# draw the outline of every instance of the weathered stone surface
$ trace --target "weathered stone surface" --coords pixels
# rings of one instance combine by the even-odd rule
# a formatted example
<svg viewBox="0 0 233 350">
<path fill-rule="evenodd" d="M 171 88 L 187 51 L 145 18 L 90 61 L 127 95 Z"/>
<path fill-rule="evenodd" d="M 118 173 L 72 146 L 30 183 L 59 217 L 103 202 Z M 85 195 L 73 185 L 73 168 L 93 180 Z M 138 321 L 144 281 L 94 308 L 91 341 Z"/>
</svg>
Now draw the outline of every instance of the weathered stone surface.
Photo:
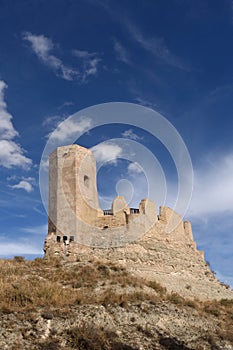
<svg viewBox="0 0 233 350">
<path fill-rule="evenodd" d="M 204 259 L 204 252 L 196 250 L 196 245 L 193 239 L 191 224 L 187 221 L 183 222 L 178 214 L 168 207 L 161 207 L 158 217 L 154 203 L 147 199 L 142 200 L 137 210 L 131 210 L 123 197 L 116 197 L 110 210 L 104 212 L 99 208 L 96 184 L 96 167 L 94 158 L 91 151 L 77 145 L 60 147 L 51 154 L 50 159 L 49 225 L 48 234 L 45 241 L 44 250 L 46 259 L 56 256 L 69 261 L 88 260 L 90 256 L 113 261 L 122 264 L 132 273 L 150 280 L 155 280 L 166 286 L 169 292 L 177 292 L 186 297 L 205 299 L 233 298 L 232 290 L 221 284 L 210 270 Z"/>
</svg>

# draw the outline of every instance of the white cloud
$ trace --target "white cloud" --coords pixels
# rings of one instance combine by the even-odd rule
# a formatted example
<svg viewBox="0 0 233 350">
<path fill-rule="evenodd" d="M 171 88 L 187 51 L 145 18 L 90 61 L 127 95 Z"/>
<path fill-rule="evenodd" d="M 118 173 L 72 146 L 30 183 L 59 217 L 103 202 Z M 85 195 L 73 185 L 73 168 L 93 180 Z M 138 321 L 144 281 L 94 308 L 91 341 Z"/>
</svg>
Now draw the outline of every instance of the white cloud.
<svg viewBox="0 0 233 350">
<path fill-rule="evenodd" d="M 73 68 L 65 65 L 59 58 L 55 56 L 52 52 L 55 48 L 55 46 L 52 41 L 52 40 L 43 35 L 34 35 L 29 32 L 23 33 L 23 39 L 29 42 L 33 51 L 42 62 L 53 70 L 57 76 L 69 81 L 76 80 L 80 79 L 80 72 Z"/>
<path fill-rule="evenodd" d="M 23 181 L 21 181 L 17 184 L 9 186 L 13 189 L 22 189 L 29 193 L 33 191 L 33 188 L 30 182 L 22 180 Z"/>
<path fill-rule="evenodd" d="M 104 142 L 95 146 L 91 149 L 94 154 L 95 158 L 97 162 L 107 162 L 116 163 L 117 159 L 118 157 L 119 159 L 122 153 L 122 149 L 119 145 L 112 143 L 108 142 Z"/>
<path fill-rule="evenodd" d="M 128 166 L 128 173 L 131 175 L 143 173 L 143 170 L 141 166 L 136 162 L 131 162 Z"/>
<path fill-rule="evenodd" d="M 35 182 L 35 178 L 33 177 L 22 177 L 22 180 L 28 181 L 34 183 Z"/>
<path fill-rule="evenodd" d="M 143 138 L 138 136 L 138 135 L 134 133 L 132 129 L 131 129 L 124 131 L 121 135 L 125 138 L 129 138 L 129 139 L 133 140 L 137 141 L 135 140 L 143 139 Z"/>
<path fill-rule="evenodd" d="M 24 155 L 24 151 L 19 144 L 15 143 L 13 140 L 18 134 L 14 127 L 12 123 L 12 115 L 9 114 L 7 110 L 7 105 L 4 99 L 4 91 L 7 86 L 4 81 L 0 81 L 0 166 L 7 167 L 5 168 L 10 168 L 14 166 L 25 168 L 29 167 L 31 165 L 32 161 Z"/>
<path fill-rule="evenodd" d="M 73 68 L 63 63 L 63 61 L 54 54 L 56 46 L 51 39 L 43 35 L 36 35 L 29 32 L 23 33 L 23 40 L 29 42 L 33 51 L 42 63 L 53 70 L 56 76 L 68 81 L 72 81 L 76 80 L 81 82 L 85 82 L 89 76 L 95 76 L 98 70 L 98 66 L 101 60 L 97 53 L 89 53 L 88 51 L 76 50 L 72 51 L 73 55 L 79 59 L 80 63 L 80 69 Z"/>
<path fill-rule="evenodd" d="M 70 118 L 68 118 L 59 124 L 54 131 L 53 131 L 47 136 L 51 139 L 50 140 L 63 142 L 67 139 L 68 139 L 74 136 L 75 140 L 79 137 L 78 133 L 83 133 L 88 130 L 91 126 L 91 120 L 92 119 L 83 117 L 81 120 L 77 120 Z M 76 134 L 78 136 L 75 138 Z"/>
<path fill-rule="evenodd" d="M 53 115 L 55 116 L 49 116 L 45 117 L 42 123 L 42 126 L 46 127 L 47 126 L 55 126 L 55 127 L 61 122 L 65 119 L 63 118 L 62 117 L 58 115 Z"/>
<path fill-rule="evenodd" d="M 7 168 L 11 168 L 15 166 L 20 167 L 27 169 L 32 163 L 31 159 L 28 158 L 23 154 L 24 152 L 20 145 L 16 144 L 14 141 L 4 140 L 0 140 L 0 165 Z"/>
<path fill-rule="evenodd" d="M 18 132 L 14 129 L 11 119 L 12 121 L 12 115 L 10 115 L 7 111 L 7 106 L 5 101 L 4 100 L 4 89 L 8 86 L 2 81 L 0 81 L 0 139 L 8 139 L 6 140 L 12 139 L 16 136 L 18 136 Z"/>
<path fill-rule="evenodd" d="M 23 175 L 23 177 L 16 175 L 12 175 L 7 177 L 7 181 L 15 181 L 20 179 L 21 180 L 30 181 L 28 182 L 33 182 L 33 183 L 35 182 L 35 178 L 33 177 L 24 177 Z"/>
<path fill-rule="evenodd" d="M 131 64 L 131 61 L 130 61 L 128 52 L 124 46 L 123 48 L 123 46 L 119 41 L 115 39 L 114 42 L 114 49 L 117 55 L 117 58 L 118 60 L 123 62 L 127 64 Z"/>
<path fill-rule="evenodd" d="M 75 56 L 81 60 L 82 68 L 83 68 L 82 75 L 82 80 L 84 81 L 86 80 L 88 76 L 96 75 L 98 70 L 98 66 L 101 61 L 101 60 L 97 53 L 89 53 L 88 51 L 80 50 L 73 50 L 73 52 L 74 56 Z"/>
<path fill-rule="evenodd" d="M 142 97 L 138 96 L 135 99 L 139 104 L 152 109 L 154 109 L 158 106 L 156 104 Z"/>
<path fill-rule="evenodd" d="M 194 170 L 194 190 L 189 212 L 189 216 L 194 217 L 205 217 L 216 214 L 219 218 L 224 212 L 226 213 L 233 212 L 233 180 L 232 176 L 233 172 L 233 152 L 225 155 L 215 157 L 215 159 L 206 159 L 205 164 Z"/>
</svg>

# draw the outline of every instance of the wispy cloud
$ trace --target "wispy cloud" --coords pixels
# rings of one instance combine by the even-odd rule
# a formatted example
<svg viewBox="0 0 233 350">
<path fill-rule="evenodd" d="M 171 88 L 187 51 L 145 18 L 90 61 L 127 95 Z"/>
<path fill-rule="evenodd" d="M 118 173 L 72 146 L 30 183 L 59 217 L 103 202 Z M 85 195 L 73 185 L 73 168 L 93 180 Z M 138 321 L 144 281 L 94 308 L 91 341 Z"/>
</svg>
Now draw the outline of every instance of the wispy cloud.
<svg viewBox="0 0 233 350">
<path fill-rule="evenodd" d="M 7 87 L 4 81 L 0 81 L 0 166 L 8 168 L 16 167 L 27 168 L 32 164 L 32 160 L 24 156 L 25 152 L 20 145 L 13 141 L 16 136 L 18 136 L 18 132 L 15 129 L 12 123 L 12 116 L 7 110 L 7 105 L 4 98 L 4 91 Z"/>
<path fill-rule="evenodd" d="M 9 187 L 11 187 L 13 189 L 22 189 L 29 193 L 33 191 L 33 187 L 30 182 L 22 180 L 23 181 L 21 181 L 18 183 L 14 185 L 10 185 Z"/>
<path fill-rule="evenodd" d="M 80 60 L 80 65 L 79 69 L 70 66 L 65 64 L 55 53 L 57 45 L 54 44 L 52 40 L 44 35 L 37 35 L 27 32 L 22 34 L 23 40 L 29 42 L 33 51 L 42 63 L 53 70 L 56 76 L 68 81 L 73 81 L 86 82 L 89 76 L 93 76 L 97 74 L 98 66 L 101 60 L 97 53 L 90 53 L 86 51 L 77 50 L 73 50 L 72 53 L 75 56 Z"/>
<path fill-rule="evenodd" d="M 69 81 L 76 80 L 80 78 L 80 74 L 78 70 L 68 66 L 63 63 L 62 60 L 57 57 L 52 53 L 55 49 L 55 45 L 53 44 L 52 40 L 43 35 L 35 35 L 29 32 L 23 33 L 23 40 L 28 41 L 31 45 L 32 50 L 43 63 L 54 71 L 57 76 Z"/>
<path fill-rule="evenodd" d="M 42 254 L 42 249 L 39 247 L 29 243 L 21 242 L 13 242 L 1 240 L 0 247 L 1 256 L 12 256 L 17 255 L 36 254 Z"/>
<path fill-rule="evenodd" d="M 198 168 L 194 169 L 194 190 L 189 212 L 189 216 L 193 217 L 213 215 L 221 215 L 225 213 L 233 212 L 233 181 L 232 177 L 233 169 L 233 153 L 229 153 L 224 155 L 213 156 L 206 158 L 204 164 L 201 164 Z"/>
<path fill-rule="evenodd" d="M 135 96 L 135 101 L 141 105 L 142 105 L 149 108 L 153 109 L 157 108 L 157 105 L 151 101 L 148 101 L 150 100 L 143 98 L 145 97 L 138 96 L 136 98 Z"/>
<path fill-rule="evenodd" d="M 43 224 L 45 225 L 34 226 L 26 227 L 20 229 L 20 231 L 31 234 L 43 235 L 45 236 L 48 229 L 48 228 L 47 224 Z"/>
<path fill-rule="evenodd" d="M 52 116 L 46 116 L 43 121 L 42 124 L 43 127 L 47 127 L 47 126 L 51 128 L 51 127 L 55 127 L 54 128 L 58 126 L 58 124 L 62 122 L 62 121 L 66 118 L 60 115 L 54 115 Z"/>
<path fill-rule="evenodd" d="M 119 145 L 109 142 L 105 142 L 95 146 L 91 149 L 94 154 L 96 161 L 99 162 L 103 163 L 106 162 L 116 163 L 118 158 L 120 157 L 122 153 L 122 149 Z"/>
<path fill-rule="evenodd" d="M 68 118 L 56 126 L 55 130 L 51 132 L 48 136 L 50 139 L 50 141 L 59 141 L 64 142 L 68 139 L 74 137 L 76 141 L 75 136 L 79 133 L 83 133 L 88 130 L 91 126 L 92 122 L 90 118 L 86 117 L 84 117 L 76 121 L 74 118 Z"/>
<path fill-rule="evenodd" d="M 128 166 L 128 173 L 131 175 L 143 173 L 143 170 L 141 166 L 136 162 L 131 162 Z"/>
<path fill-rule="evenodd" d="M 143 34 L 139 29 L 131 23 L 127 22 L 126 26 L 130 34 L 132 39 L 140 45 L 140 47 L 150 53 L 158 59 L 167 64 L 174 67 L 178 68 L 182 70 L 189 70 L 189 69 L 185 63 L 179 58 L 169 50 L 169 49 L 165 42 L 164 38 L 160 37 L 152 36 L 154 37 L 148 37 Z"/>
<path fill-rule="evenodd" d="M 67 101 L 65 102 L 56 108 L 59 110 L 69 107 L 73 106 L 74 104 L 74 103 L 70 101 Z"/>
<path fill-rule="evenodd" d="M 80 59 L 82 67 L 82 80 L 85 81 L 87 80 L 88 76 L 94 76 L 97 74 L 98 70 L 99 63 L 101 62 L 101 59 L 97 53 L 89 53 L 88 51 L 80 50 L 73 50 L 73 54 L 79 59 Z"/>
<path fill-rule="evenodd" d="M 32 163 L 31 159 L 27 158 L 24 154 L 24 151 L 18 143 L 17 145 L 14 141 L 8 140 L 0 140 L 0 165 L 7 168 L 18 167 L 24 168 L 27 169 Z"/>
<path fill-rule="evenodd" d="M 114 39 L 114 49 L 116 53 L 116 56 L 118 60 L 123 62 L 127 64 L 131 64 L 131 62 L 129 54 L 126 48 L 116 39 Z"/>
<path fill-rule="evenodd" d="M 198 249 L 205 250 L 205 256 L 206 260 L 210 262 L 211 268 L 217 272 L 217 277 L 222 281 L 233 286 L 232 282 L 233 282 L 232 270 L 233 260 L 232 251 L 233 241 L 232 230 L 233 232 L 232 212 L 222 212 L 213 215 L 209 214 L 197 215 L 191 218 L 193 228 L 194 236 L 198 246 Z"/>
<path fill-rule="evenodd" d="M 125 138 L 126 138 L 137 141 L 138 140 L 143 139 L 143 138 L 139 136 L 135 133 L 134 133 L 132 129 L 127 129 L 129 130 L 125 130 L 121 135 Z"/>
<path fill-rule="evenodd" d="M 145 50 L 164 63 L 182 70 L 189 71 L 190 69 L 186 63 L 179 57 L 173 53 L 171 51 L 168 46 L 163 37 L 156 36 L 150 37 L 146 36 L 140 29 L 139 27 L 132 23 L 132 21 L 121 11 L 119 11 L 119 7 L 107 1 L 94 1 L 95 5 L 102 7 L 113 19 L 119 23 L 124 26 L 129 33 L 132 40 L 139 44 L 141 48 Z M 128 63 L 129 56 L 123 47 L 118 41 L 114 48 L 117 53 L 119 54 L 118 59 L 121 57 L 122 62 Z M 92 0 L 88 1 L 93 2 Z"/>
</svg>

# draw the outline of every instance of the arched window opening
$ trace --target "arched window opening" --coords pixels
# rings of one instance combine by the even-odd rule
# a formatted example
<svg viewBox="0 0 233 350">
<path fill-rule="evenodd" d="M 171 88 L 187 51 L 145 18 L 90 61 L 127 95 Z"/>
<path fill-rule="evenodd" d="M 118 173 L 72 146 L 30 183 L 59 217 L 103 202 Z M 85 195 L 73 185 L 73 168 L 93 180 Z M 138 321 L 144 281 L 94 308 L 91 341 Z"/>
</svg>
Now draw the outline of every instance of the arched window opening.
<svg viewBox="0 0 233 350">
<path fill-rule="evenodd" d="M 84 185 L 87 187 L 89 187 L 89 184 L 90 180 L 88 176 L 86 175 L 84 175 Z"/>
</svg>

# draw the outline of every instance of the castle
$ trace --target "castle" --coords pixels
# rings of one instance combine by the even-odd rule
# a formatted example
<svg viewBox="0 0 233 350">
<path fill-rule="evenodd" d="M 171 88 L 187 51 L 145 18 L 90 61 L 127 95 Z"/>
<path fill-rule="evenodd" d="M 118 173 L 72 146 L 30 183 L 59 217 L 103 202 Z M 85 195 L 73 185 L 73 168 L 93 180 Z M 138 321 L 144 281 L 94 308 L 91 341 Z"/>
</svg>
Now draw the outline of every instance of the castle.
<svg viewBox="0 0 233 350">
<path fill-rule="evenodd" d="M 193 239 L 191 224 L 187 221 L 183 222 L 180 216 L 171 209 L 165 206 L 161 207 L 158 214 L 154 203 L 148 199 L 142 199 L 138 208 L 130 208 L 123 196 L 117 196 L 113 201 L 111 210 L 103 210 L 99 208 L 96 180 L 96 162 L 91 150 L 74 144 L 67 146 L 59 147 L 50 155 L 49 164 L 49 211 L 48 234 L 45 240 L 44 249 L 46 259 L 57 257 L 69 261 L 75 262 L 92 258 L 104 260 L 110 260 L 124 265 L 131 272 L 144 278 L 156 280 L 166 286 L 168 290 L 178 292 L 186 296 L 199 297 L 206 299 L 210 298 L 233 297 L 231 290 L 219 283 L 204 260 L 204 252 L 197 250 L 196 245 Z"/>
<path fill-rule="evenodd" d="M 157 215 L 154 202 L 148 199 L 142 199 L 138 208 L 130 208 L 123 196 L 117 196 L 113 201 L 111 210 L 101 210 L 99 206 L 96 179 L 96 163 L 91 150 L 85 148 L 75 144 L 69 146 L 59 147 L 50 155 L 49 192 L 49 215 L 48 236 L 47 240 L 53 241 L 53 245 L 46 246 L 45 254 L 64 256 L 64 250 L 66 250 L 65 257 L 71 260 L 79 255 L 79 245 L 83 244 L 87 246 L 108 248 L 109 247 L 120 247 L 139 238 L 147 232 L 150 228 L 155 226 L 158 221 L 168 225 L 174 223 L 176 232 L 193 241 L 192 231 L 190 222 L 182 222 L 180 216 L 167 207 L 160 207 L 159 215 Z M 67 245 L 67 249 L 63 248 Z"/>
</svg>

